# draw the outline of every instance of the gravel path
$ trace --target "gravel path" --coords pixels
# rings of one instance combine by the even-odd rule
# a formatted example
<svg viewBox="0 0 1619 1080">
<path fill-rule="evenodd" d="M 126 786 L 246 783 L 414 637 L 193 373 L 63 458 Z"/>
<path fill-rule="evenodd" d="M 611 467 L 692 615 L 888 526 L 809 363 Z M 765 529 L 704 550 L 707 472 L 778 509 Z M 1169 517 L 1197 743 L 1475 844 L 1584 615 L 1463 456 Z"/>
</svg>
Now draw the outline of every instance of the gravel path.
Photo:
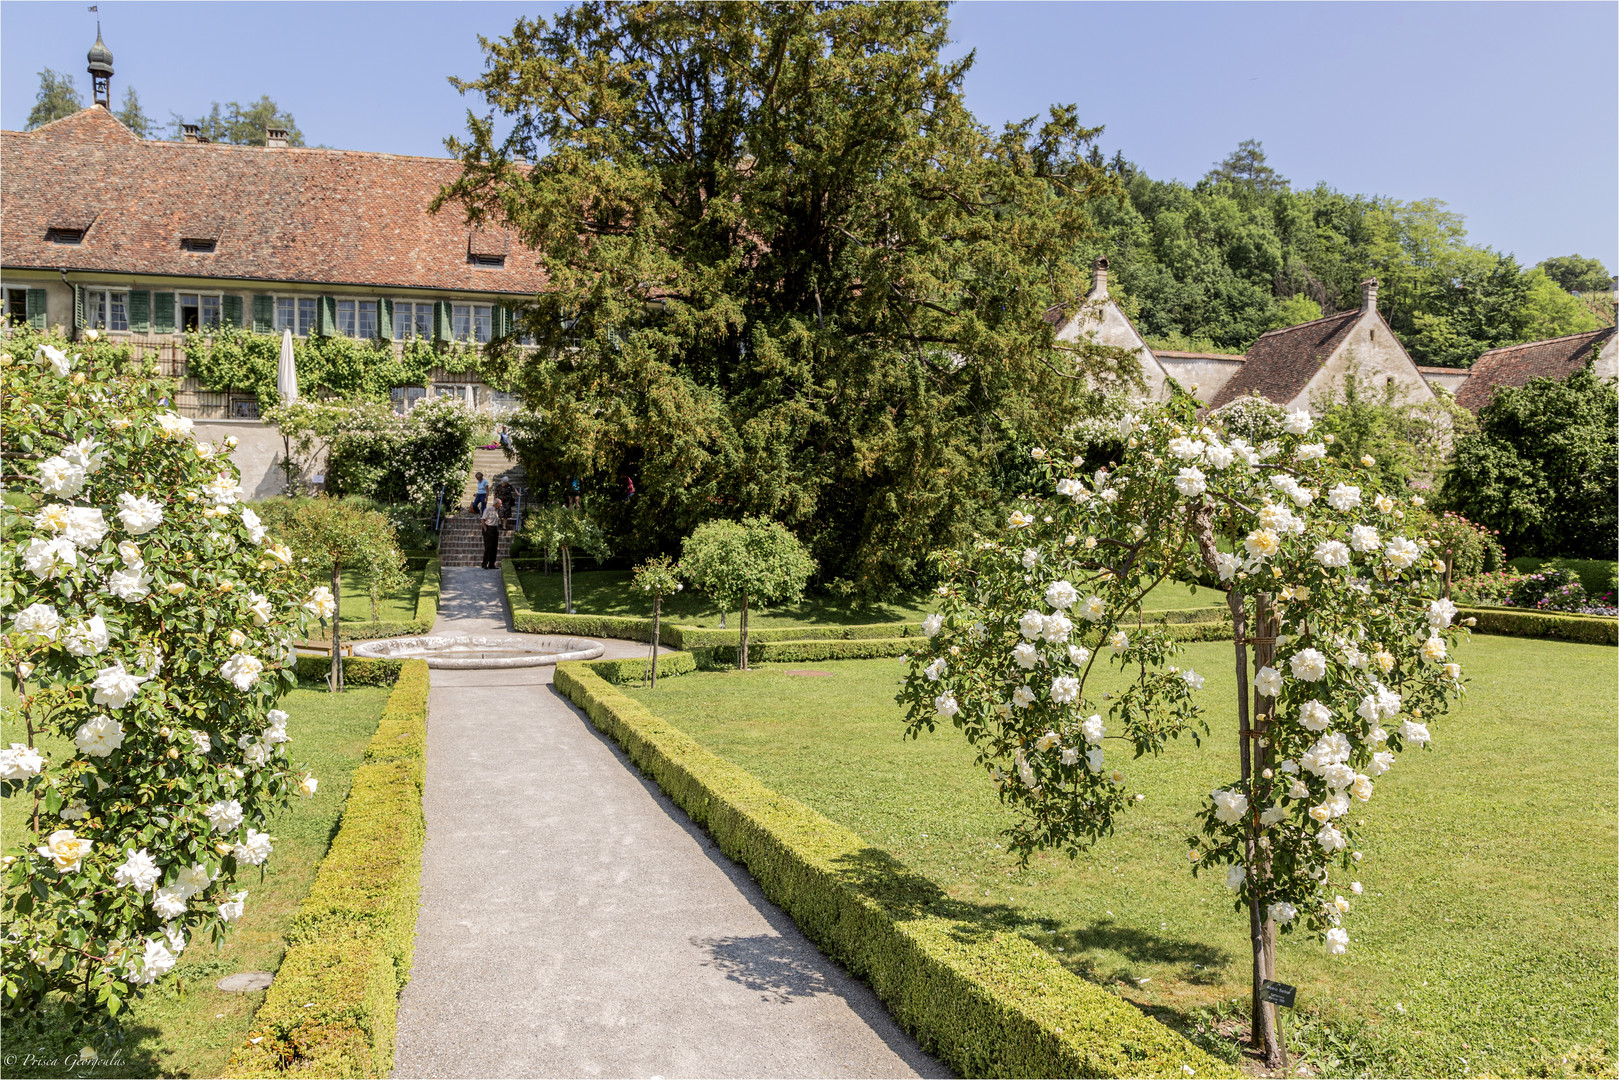
<svg viewBox="0 0 1619 1080">
<path fill-rule="evenodd" d="M 428 827 L 414 968 L 399 1009 L 395 1076 L 406 1077 L 470 1076 L 775 1077 L 950 1075 L 893 1022 L 871 991 L 821 954 L 757 886 L 551 687 L 551 667 L 491 671 L 432 671 L 425 809 Z M 498 572 L 446 568 L 437 634 L 506 629 Z M 638 655 L 645 645 L 608 641 L 608 656 Z"/>
</svg>

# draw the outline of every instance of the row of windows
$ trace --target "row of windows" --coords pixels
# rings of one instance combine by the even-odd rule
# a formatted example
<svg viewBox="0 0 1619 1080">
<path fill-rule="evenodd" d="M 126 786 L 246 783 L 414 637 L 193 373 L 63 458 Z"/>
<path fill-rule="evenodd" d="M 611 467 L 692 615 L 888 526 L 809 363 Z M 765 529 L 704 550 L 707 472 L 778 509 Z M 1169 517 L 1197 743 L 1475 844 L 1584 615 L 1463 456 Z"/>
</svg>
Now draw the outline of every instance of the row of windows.
<svg viewBox="0 0 1619 1080">
<path fill-rule="evenodd" d="M 129 299 L 128 291 L 86 290 L 84 297 L 84 318 L 87 326 L 115 331 L 130 330 Z M 223 298 L 220 294 L 176 293 L 175 297 L 176 329 L 184 331 L 213 330 L 223 326 Z M 335 300 L 335 331 L 341 336 L 366 339 L 379 337 L 379 302 L 375 300 L 341 300 Z M 450 337 L 456 341 L 486 343 L 493 337 L 494 306 L 485 304 L 450 304 Z M 289 330 L 303 338 L 316 332 L 319 314 L 319 297 L 283 297 L 274 297 L 273 331 Z M 434 337 L 432 302 L 394 301 L 392 305 L 392 339 L 397 340 Z M 523 335 L 523 343 L 532 343 L 529 335 Z"/>
</svg>

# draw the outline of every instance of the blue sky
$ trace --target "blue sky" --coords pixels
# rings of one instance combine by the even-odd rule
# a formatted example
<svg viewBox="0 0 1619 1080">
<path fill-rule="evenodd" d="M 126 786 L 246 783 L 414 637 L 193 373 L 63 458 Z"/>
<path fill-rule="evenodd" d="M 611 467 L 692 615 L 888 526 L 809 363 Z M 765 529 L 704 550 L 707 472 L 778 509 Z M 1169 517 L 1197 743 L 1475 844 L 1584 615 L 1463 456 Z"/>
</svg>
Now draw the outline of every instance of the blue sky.
<svg viewBox="0 0 1619 1080">
<path fill-rule="evenodd" d="M 1086 123 L 1105 125 L 1104 148 L 1122 151 L 1154 177 L 1194 181 L 1245 137 L 1262 140 L 1273 166 L 1300 187 L 1323 181 L 1341 190 L 1411 199 L 1437 196 L 1465 215 L 1473 241 L 1515 253 L 1524 264 L 1578 251 L 1619 270 L 1619 6 L 1612 3 L 1386 3 L 965 3 L 952 9 L 953 53 L 977 50 L 965 93 L 980 118 L 994 124 L 1040 112 L 1051 102 L 1076 102 Z M 558 10 L 555 4 L 461 3 L 152 3 L 100 0 L 97 15 L 83 3 L 0 2 L 0 126 L 22 128 L 44 66 L 72 73 L 86 93 L 85 58 L 98 17 L 115 60 L 114 101 L 132 84 L 149 114 L 166 121 L 171 110 L 196 115 L 212 101 L 249 100 L 266 93 L 293 113 L 310 144 L 441 156 L 443 137 L 462 131 L 468 104 L 445 82 L 448 74 L 474 75 L 483 64 L 476 36 L 503 34 L 518 15 Z"/>
</svg>

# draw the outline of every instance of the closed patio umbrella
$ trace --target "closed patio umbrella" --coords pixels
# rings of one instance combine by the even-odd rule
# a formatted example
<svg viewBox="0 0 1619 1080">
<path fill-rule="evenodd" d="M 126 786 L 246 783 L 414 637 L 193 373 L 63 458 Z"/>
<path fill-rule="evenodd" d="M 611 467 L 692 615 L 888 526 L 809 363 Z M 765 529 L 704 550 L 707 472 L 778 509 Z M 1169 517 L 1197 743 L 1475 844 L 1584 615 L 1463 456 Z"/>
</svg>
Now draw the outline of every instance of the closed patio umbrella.
<svg viewBox="0 0 1619 1080">
<path fill-rule="evenodd" d="M 277 376 L 277 389 L 282 403 L 289 403 L 298 399 L 298 387 L 294 355 L 293 338 L 290 328 L 284 329 Z"/>
</svg>

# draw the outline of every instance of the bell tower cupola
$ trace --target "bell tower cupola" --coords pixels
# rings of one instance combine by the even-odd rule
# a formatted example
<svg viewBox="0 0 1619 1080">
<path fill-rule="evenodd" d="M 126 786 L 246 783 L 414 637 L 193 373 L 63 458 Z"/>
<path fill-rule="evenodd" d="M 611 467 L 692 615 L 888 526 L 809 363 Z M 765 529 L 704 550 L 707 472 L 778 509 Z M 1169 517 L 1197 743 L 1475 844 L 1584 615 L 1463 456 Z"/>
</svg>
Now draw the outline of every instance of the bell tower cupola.
<svg viewBox="0 0 1619 1080">
<path fill-rule="evenodd" d="M 87 71 L 91 78 L 93 99 L 93 104 L 101 106 L 111 111 L 110 83 L 113 73 L 113 55 L 103 42 L 98 21 L 97 28 L 97 38 L 87 55 Z"/>
</svg>

